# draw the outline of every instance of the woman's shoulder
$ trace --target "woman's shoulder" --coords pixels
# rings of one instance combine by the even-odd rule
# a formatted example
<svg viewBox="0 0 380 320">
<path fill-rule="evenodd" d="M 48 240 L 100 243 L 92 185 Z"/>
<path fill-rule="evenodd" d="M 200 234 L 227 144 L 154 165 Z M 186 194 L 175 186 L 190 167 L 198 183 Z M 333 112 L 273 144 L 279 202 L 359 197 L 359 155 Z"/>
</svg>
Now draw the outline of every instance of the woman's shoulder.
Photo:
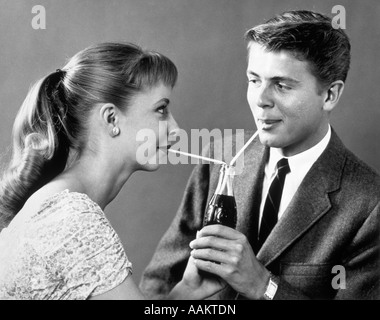
<svg viewBox="0 0 380 320">
<path fill-rule="evenodd" d="M 65 190 L 55 193 L 42 201 L 40 205 L 33 218 L 37 218 L 39 216 L 59 215 L 59 213 L 63 213 L 66 215 L 76 215 L 84 217 L 88 214 L 96 216 L 104 216 L 104 213 L 97 203 L 91 200 L 88 195 L 82 193 L 70 191 L 69 189 L 65 189 Z"/>
<path fill-rule="evenodd" d="M 54 265 L 55 271 L 65 277 L 70 286 L 81 288 L 77 291 L 82 295 L 87 297 L 91 294 L 99 294 L 106 291 L 122 282 L 132 271 L 132 265 L 125 252 L 121 241 L 100 207 L 85 194 L 65 190 L 47 199 L 41 208 L 41 214 L 48 212 L 55 216 L 53 229 L 55 234 L 48 235 L 49 240 L 56 235 L 58 236 L 52 241 L 56 244 L 45 251 L 53 250 L 45 258 L 48 265 Z M 73 297 L 79 293 L 72 292 Z"/>
<path fill-rule="evenodd" d="M 132 266 L 127 257 L 121 242 L 101 208 L 86 195 L 81 193 L 72 192 L 67 189 L 50 195 L 39 203 L 39 208 L 28 215 L 27 210 L 21 220 L 12 226 L 12 230 L 18 233 L 8 232 L 15 239 L 20 241 L 14 241 L 10 264 L 23 268 L 17 274 L 22 275 L 27 274 L 34 278 L 39 277 L 41 283 L 47 283 L 50 289 L 51 282 L 58 283 L 65 281 L 62 290 L 54 289 L 51 297 L 57 297 L 63 294 L 71 298 L 86 298 L 93 293 L 100 293 L 109 290 L 123 281 L 132 271 Z M 30 261 L 34 263 L 21 263 L 21 258 L 23 262 Z"/>
<path fill-rule="evenodd" d="M 60 205 L 64 205 L 68 203 L 73 204 L 86 204 L 89 208 L 94 209 L 101 209 L 95 202 L 91 200 L 87 194 L 73 191 L 71 191 L 67 188 L 63 190 L 51 193 L 50 195 L 45 197 L 46 198 L 42 201 L 41 210 L 49 206 L 60 204 Z"/>
<path fill-rule="evenodd" d="M 80 220 L 93 219 L 97 220 L 102 219 L 106 219 L 105 215 L 102 209 L 84 193 L 75 192 L 65 189 L 65 190 L 53 193 L 45 197 L 38 199 L 37 197 L 37 204 L 29 207 L 34 210 L 29 210 L 26 219 L 33 224 L 37 224 L 40 222 L 49 222 L 53 223 L 54 221 L 61 223 L 66 220 L 71 221 L 76 223 Z"/>
<path fill-rule="evenodd" d="M 67 239 L 68 235 L 79 237 L 90 237 L 99 234 L 105 236 L 109 235 L 114 236 L 115 232 L 102 209 L 84 193 L 74 192 L 67 189 L 57 193 L 48 198 L 41 204 L 40 208 L 31 218 L 34 222 L 33 224 L 42 226 L 46 230 L 54 230 L 55 238 L 63 237 Z"/>
<path fill-rule="evenodd" d="M 71 263 L 76 265 L 81 261 L 90 261 L 94 255 L 99 255 L 98 260 L 103 256 L 111 257 L 113 252 L 116 260 L 127 260 L 122 243 L 116 232 L 100 207 L 85 194 L 71 191 L 67 189 L 53 195 L 45 200 L 36 216 L 31 218 L 35 220 L 33 228 L 36 235 L 39 235 L 37 251 L 48 260 L 54 259 L 55 266 L 63 263 L 61 267 L 67 269 Z"/>
<path fill-rule="evenodd" d="M 46 185 L 34 193 L 26 202 L 23 208 L 16 216 L 14 220 L 20 223 L 36 224 L 47 221 L 51 219 L 59 220 L 64 219 L 70 216 L 69 220 L 71 220 L 75 214 L 79 218 L 85 218 L 91 216 L 96 217 L 96 216 L 100 217 L 104 216 L 104 213 L 97 203 L 91 200 L 88 194 L 72 191 L 65 186 L 58 185 Z"/>
<path fill-rule="evenodd" d="M 12 229 L 17 229 L 37 251 L 44 255 L 74 246 L 77 243 L 85 243 L 100 239 L 103 244 L 111 240 L 118 245 L 119 240 L 117 235 L 111 224 L 100 207 L 85 194 L 71 191 L 68 189 L 65 190 L 53 193 L 39 202 L 36 207 L 31 206 L 32 210 L 25 210 L 19 218 L 12 227 Z"/>
</svg>

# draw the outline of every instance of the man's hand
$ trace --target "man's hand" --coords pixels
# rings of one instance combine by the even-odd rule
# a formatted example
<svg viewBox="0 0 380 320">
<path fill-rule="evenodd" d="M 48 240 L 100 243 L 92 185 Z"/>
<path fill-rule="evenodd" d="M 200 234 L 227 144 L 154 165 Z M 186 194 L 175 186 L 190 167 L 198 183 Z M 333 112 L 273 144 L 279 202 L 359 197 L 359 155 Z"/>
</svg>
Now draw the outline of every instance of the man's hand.
<svg viewBox="0 0 380 320">
<path fill-rule="evenodd" d="M 239 293 L 249 299 L 258 299 L 263 297 L 270 275 L 269 271 L 257 260 L 247 239 L 242 233 L 231 228 L 221 225 L 211 225 L 205 227 L 200 231 L 196 239 L 191 242 L 190 246 L 193 250 L 190 255 L 194 258 L 195 266 L 199 269 L 219 276 L 223 279 L 234 289 Z"/>
</svg>

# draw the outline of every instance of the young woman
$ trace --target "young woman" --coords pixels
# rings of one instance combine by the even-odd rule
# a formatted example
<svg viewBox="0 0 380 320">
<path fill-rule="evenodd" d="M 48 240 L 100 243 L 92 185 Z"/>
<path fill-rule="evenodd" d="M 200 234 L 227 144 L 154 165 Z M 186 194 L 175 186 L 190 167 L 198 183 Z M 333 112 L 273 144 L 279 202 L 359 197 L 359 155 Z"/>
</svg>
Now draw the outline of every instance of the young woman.
<svg viewBox="0 0 380 320">
<path fill-rule="evenodd" d="M 62 68 L 38 81 L 30 91 L 16 118 L 13 130 L 13 155 L 9 168 L 4 174 L 0 188 L 0 216 L 2 228 L 0 235 L 0 299 L 139 299 L 143 297 L 131 277 L 132 268 L 120 240 L 104 214 L 104 209 L 116 196 L 131 175 L 138 170 L 152 171 L 158 168 L 160 157 L 165 156 L 168 145 L 168 135 L 174 134 L 178 127 L 168 108 L 171 92 L 177 80 L 177 69 L 169 59 L 159 53 L 144 51 L 133 44 L 105 43 L 90 47 L 78 53 Z M 198 299 L 205 298 L 221 288 L 221 283 L 207 279 L 201 279 L 194 264 L 190 258 L 184 278 L 172 291 L 171 298 L 187 299 Z M 156 140 L 149 150 L 156 150 L 151 155 L 156 161 L 138 162 L 136 155 L 141 144 L 136 138 L 139 131 L 144 129 L 153 131 L 156 135 Z M 159 121 L 166 121 L 167 133 L 159 129 Z"/>
</svg>

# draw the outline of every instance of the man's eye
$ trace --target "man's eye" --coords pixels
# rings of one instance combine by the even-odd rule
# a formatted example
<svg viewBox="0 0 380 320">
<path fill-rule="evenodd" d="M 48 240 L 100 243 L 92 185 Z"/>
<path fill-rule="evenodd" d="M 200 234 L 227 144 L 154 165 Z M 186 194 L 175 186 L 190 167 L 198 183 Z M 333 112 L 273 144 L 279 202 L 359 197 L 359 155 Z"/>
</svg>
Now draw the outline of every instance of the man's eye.
<svg viewBox="0 0 380 320">
<path fill-rule="evenodd" d="M 286 85 L 281 83 L 277 83 L 276 86 L 281 90 L 288 90 L 292 89 L 290 87 Z"/>
<path fill-rule="evenodd" d="M 248 84 L 258 85 L 260 82 L 258 79 L 251 78 L 253 79 L 248 79 Z"/>
</svg>

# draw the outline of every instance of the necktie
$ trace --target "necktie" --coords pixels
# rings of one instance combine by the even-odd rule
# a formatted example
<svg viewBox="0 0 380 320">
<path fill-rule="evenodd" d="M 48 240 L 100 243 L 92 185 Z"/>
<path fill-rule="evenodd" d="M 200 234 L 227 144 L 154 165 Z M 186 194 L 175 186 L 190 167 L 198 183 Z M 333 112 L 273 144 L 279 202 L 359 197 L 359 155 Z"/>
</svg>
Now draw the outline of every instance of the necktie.
<svg viewBox="0 0 380 320">
<path fill-rule="evenodd" d="M 273 180 L 271 185 L 269 189 L 263 212 L 260 228 L 258 242 L 258 248 L 260 248 L 264 242 L 277 222 L 278 218 L 278 212 L 280 205 L 283 187 L 286 175 L 286 174 L 290 172 L 289 164 L 287 159 L 283 158 L 277 162 L 277 171 L 276 176 Z"/>
</svg>

